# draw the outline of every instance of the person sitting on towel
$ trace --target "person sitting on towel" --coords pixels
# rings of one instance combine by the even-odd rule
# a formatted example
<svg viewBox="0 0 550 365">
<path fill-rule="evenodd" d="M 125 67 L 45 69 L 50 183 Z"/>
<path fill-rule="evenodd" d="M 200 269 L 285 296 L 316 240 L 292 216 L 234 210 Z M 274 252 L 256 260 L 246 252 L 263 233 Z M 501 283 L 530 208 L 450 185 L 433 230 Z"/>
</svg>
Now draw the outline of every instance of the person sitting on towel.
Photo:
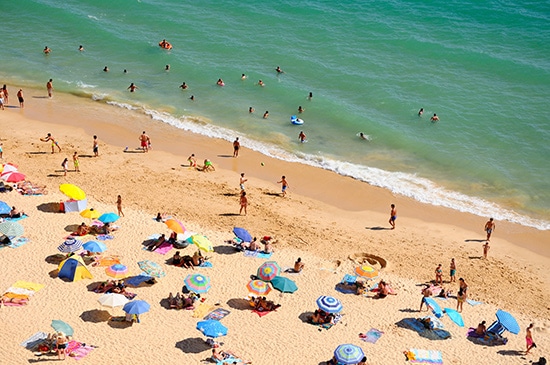
<svg viewBox="0 0 550 365">
<path fill-rule="evenodd" d="M 88 234 L 90 230 L 90 229 L 84 222 L 79 225 L 74 235 L 79 236 L 83 236 Z"/>
<path fill-rule="evenodd" d="M 12 208 L 9 214 L 9 217 L 12 218 L 19 218 L 26 214 L 22 211 L 18 211 L 15 206 L 12 206 Z"/>
</svg>

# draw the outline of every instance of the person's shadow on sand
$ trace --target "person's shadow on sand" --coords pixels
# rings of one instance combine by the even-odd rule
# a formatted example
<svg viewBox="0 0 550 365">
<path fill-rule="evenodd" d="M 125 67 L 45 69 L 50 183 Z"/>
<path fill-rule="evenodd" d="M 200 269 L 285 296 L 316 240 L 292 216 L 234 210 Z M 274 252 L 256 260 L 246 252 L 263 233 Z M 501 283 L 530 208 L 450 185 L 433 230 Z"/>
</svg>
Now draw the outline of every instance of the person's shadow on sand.
<svg viewBox="0 0 550 365">
<path fill-rule="evenodd" d="M 483 239 L 465 239 L 464 242 L 484 242 L 487 240 Z"/>
<path fill-rule="evenodd" d="M 384 227 L 378 226 L 374 226 L 376 227 L 365 227 L 365 229 L 376 230 L 374 231 L 387 230 L 391 230 L 391 228 Z"/>
</svg>

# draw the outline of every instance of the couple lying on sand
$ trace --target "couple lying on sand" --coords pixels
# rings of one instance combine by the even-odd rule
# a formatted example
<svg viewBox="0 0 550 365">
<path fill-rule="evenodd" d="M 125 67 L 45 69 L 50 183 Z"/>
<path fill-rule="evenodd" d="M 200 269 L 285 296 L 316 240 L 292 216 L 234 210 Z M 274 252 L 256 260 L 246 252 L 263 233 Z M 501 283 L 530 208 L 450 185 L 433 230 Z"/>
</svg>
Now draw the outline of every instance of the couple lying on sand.
<svg viewBox="0 0 550 365">
<path fill-rule="evenodd" d="M 260 241 L 260 243 L 257 242 L 257 237 L 254 237 L 251 242 L 245 242 L 239 239 L 235 239 L 226 242 L 231 244 L 237 249 L 241 251 L 247 250 L 254 251 L 261 251 L 267 254 L 274 252 L 272 245 L 278 241 L 275 238 L 270 236 L 264 236 Z M 261 244 L 264 244 L 263 250 Z"/>
<path fill-rule="evenodd" d="M 180 254 L 180 251 L 176 251 L 171 260 L 172 265 L 179 267 L 182 267 L 194 269 L 195 266 L 201 266 L 208 258 L 203 257 L 199 249 L 193 256 L 186 255 L 182 257 Z"/>
<path fill-rule="evenodd" d="M 71 234 L 71 236 L 83 236 L 89 234 L 95 235 L 102 234 L 109 234 L 117 230 L 120 227 L 112 225 L 109 223 L 104 224 L 103 226 L 99 227 L 93 225 L 91 226 L 87 226 L 83 221 L 78 227 L 76 231 Z"/>
<path fill-rule="evenodd" d="M 270 301 L 266 300 L 266 297 L 262 297 L 258 296 L 259 297 L 250 296 L 249 303 L 254 309 L 260 312 L 270 311 L 274 311 L 275 310 L 281 306 L 280 304 L 276 304 L 272 301 Z"/>
</svg>

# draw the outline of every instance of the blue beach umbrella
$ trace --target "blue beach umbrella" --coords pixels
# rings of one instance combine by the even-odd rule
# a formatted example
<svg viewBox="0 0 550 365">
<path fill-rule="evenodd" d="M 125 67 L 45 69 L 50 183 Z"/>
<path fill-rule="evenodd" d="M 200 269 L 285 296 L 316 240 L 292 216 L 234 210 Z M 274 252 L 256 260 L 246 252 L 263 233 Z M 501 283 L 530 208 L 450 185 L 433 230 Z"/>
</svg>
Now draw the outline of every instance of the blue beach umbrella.
<svg viewBox="0 0 550 365">
<path fill-rule="evenodd" d="M 280 276 L 276 276 L 269 282 L 272 284 L 273 288 L 284 293 L 286 292 L 291 293 L 295 292 L 298 288 L 295 282 L 285 277 Z"/>
<path fill-rule="evenodd" d="M 132 314 L 136 314 L 138 315 L 149 311 L 150 307 L 150 305 L 146 302 L 142 300 L 134 300 L 124 305 L 123 309 L 125 313 Z"/>
<path fill-rule="evenodd" d="M 514 334 L 519 334 L 520 330 L 520 328 L 515 318 L 509 313 L 499 309 L 496 313 L 496 316 L 498 320 L 503 327 L 510 332 Z"/>
<path fill-rule="evenodd" d="M 204 335 L 208 337 L 215 338 L 227 335 L 228 328 L 223 325 L 220 321 L 216 320 L 205 320 L 197 323 L 197 329 L 201 331 Z"/>
<path fill-rule="evenodd" d="M 103 223 L 112 223 L 116 221 L 120 218 L 117 214 L 111 212 L 109 213 L 104 213 L 97 219 Z"/>
<path fill-rule="evenodd" d="M 64 333 L 64 334 L 69 336 L 73 336 L 74 332 L 74 330 L 70 325 L 65 322 L 61 320 L 52 320 L 51 325 L 51 326 L 55 331 Z"/>
<path fill-rule="evenodd" d="M 7 221 L 0 223 L 0 233 L 3 234 L 8 237 L 17 237 L 23 235 L 24 231 L 24 229 L 22 225 L 17 222 L 13 221 Z"/>
<path fill-rule="evenodd" d="M 339 364 L 356 364 L 360 362 L 363 358 L 365 356 L 363 350 L 359 347 L 355 345 L 351 344 L 343 344 L 338 346 L 334 352 L 334 355 Z"/>
<path fill-rule="evenodd" d="M 9 214 L 11 211 L 11 207 L 6 203 L 2 201 L 0 201 L 0 214 L 5 215 L 5 214 Z"/>
<path fill-rule="evenodd" d="M 90 252 L 98 253 L 103 252 L 107 250 L 107 246 L 104 243 L 92 240 L 85 243 L 84 243 L 82 247 L 86 250 Z"/>
<path fill-rule="evenodd" d="M 328 313 L 338 313 L 342 311 L 343 307 L 342 303 L 337 299 L 331 296 L 322 296 L 318 298 L 316 302 L 319 308 L 324 311 Z"/>
<path fill-rule="evenodd" d="M 443 312 L 441 308 L 438 304 L 433 298 L 429 297 L 425 297 L 424 300 L 428 307 L 429 306 L 432 310 L 432 311 L 437 318 L 441 318 L 443 316 Z"/>
<path fill-rule="evenodd" d="M 252 237 L 251 235 L 246 229 L 238 227 L 234 227 L 233 232 L 237 238 L 238 238 L 245 242 L 250 242 L 252 241 Z"/>
<path fill-rule="evenodd" d="M 463 319 L 460 313 L 459 314 L 456 310 L 449 308 L 444 308 L 445 313 L 446 313 L 451 320 L 459 326 L 464 328 L 464 324 Z"/>
</svg>

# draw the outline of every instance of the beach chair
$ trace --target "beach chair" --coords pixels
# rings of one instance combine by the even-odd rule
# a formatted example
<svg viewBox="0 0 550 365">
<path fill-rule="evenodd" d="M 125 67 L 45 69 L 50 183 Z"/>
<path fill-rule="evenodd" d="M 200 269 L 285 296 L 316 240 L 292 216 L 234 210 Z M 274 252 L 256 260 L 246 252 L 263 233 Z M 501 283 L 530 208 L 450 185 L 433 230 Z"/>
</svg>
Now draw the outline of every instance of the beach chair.
<svg viewBox="0 0 550 365">
<path fill-rule="evenodd" d="M 499 321 L 496 321 L 490 325 L 487 329 L 487 333 L 488 332 L 501 336 L 504 333 L 505 329 Z"/>
</svg>

